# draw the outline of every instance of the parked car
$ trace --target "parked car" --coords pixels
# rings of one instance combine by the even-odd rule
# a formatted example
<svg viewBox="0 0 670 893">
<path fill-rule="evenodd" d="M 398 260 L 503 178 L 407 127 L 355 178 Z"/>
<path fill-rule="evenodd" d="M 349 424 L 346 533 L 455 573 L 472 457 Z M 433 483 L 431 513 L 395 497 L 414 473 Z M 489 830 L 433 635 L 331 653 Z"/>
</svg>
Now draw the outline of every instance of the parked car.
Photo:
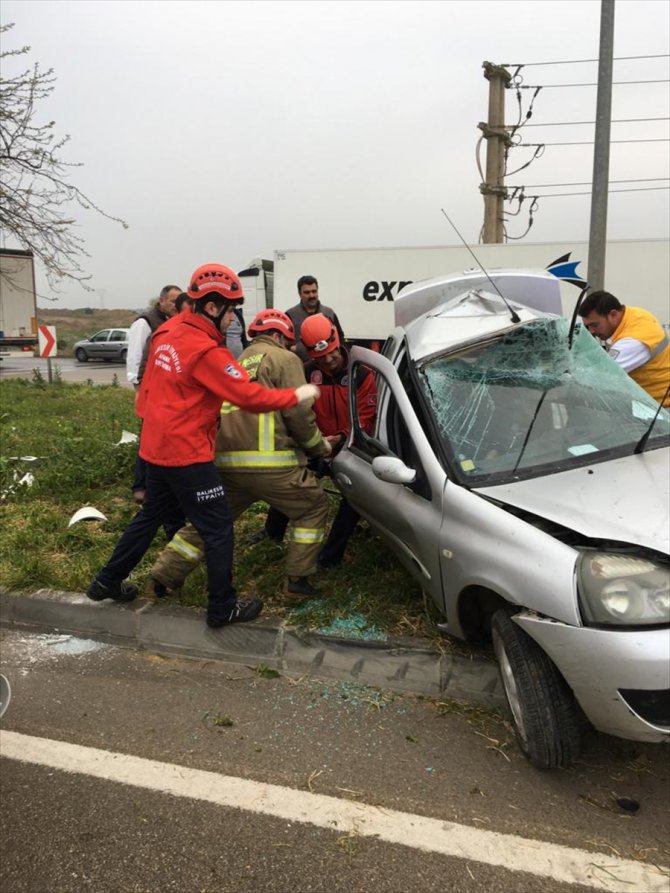
<svg viewBox="0 0 670 893">
<path fill-rule="evenodd" d="M 584 715 L 598 730 L 627 739 L 655 742 L 670 740 L 670 597 L 669 540 L 670 416 L 609 357 L 586 329 L 546 310 L 556 303 L 556 286 L 545 273 L 497 272 L 494 279 L 510 306 L 477 274 L 431 280 L 407 287 L 395 304 L 396 326 L 383 355 L 353 347 L 350 358 L 352 420 L 357 418 L 355 382 L 363 366 L 376 371 L 379 413 L 373 437 L 354 423 L 347 444 L 333 462 L 334 479 L 350 503 L 386 541 L 444 614 L 448 633 L 471 642 L 492 642 L 520 748 L 536 767 L 550 768 L 568 764 L 579 752 Z"/>
<path fill-rule="evenodd" d="M 75 343 L 73 350 L 74 355 L 79 362 L 86 362 L 90 359 L 102 359 L 108 362 L 116 362 L 125 363 L 127 357 L 129 328 L 105 329 L 98 332 L 89 339 L 81 340 Z"/>
</svg>

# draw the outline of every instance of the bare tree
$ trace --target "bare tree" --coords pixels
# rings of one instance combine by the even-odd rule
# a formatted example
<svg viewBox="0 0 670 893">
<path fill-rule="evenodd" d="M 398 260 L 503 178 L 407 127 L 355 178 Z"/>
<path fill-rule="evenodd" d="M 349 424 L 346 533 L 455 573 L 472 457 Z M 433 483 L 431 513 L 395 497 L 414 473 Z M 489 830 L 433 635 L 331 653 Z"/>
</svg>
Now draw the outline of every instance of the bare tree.
<svg viewBox="0 0 670 893">
<path fill-rule="evenodd" d="M 13 77 L 1 77 L 0 85 L 0 230 L 17 241 L 21 248 L 31 250 L 43 265 L 52 288 L 61 278 L 75 280 L 88 290 L 92 290 L 86 283 L 89 278 L 81 264 L 83 258 L 88 257 L 83 240 L 73 229 L 76 221 L 71 208 L 75 203 L 85 210 L 92 210 L 128 228 L 124 221 L 105 212 L 68 180 L 70 169 L 81 165 L 63 160 L 60 153 L 71 137 L 55 135 L 55 122 L 37 123 L 38 104 L 53 93 L 56 78 L 52 69 L 43 72 L 37 63 Z M 31 47 L 25 46 L 19 49 L 3 50 L 0 55 L 3 71 L 7 68 L 6 58 L 27 55 Z M 0 27 L 1 37 L 14 26 L 10 24 Z"/>
</svg>

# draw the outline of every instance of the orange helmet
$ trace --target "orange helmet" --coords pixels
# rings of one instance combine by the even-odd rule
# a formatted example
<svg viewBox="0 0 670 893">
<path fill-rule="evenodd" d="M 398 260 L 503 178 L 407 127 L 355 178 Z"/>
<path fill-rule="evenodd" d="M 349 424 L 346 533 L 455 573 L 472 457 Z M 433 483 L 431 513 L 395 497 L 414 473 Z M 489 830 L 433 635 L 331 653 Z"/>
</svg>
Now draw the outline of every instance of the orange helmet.
<svg viewBox="0 0 670 893">
<path fill-rule="evenodd" d="M 310 356 L 316 358 L 323 356 L 339 348 L 340 344 L 338 332 L 332 321 L 323 314 L 319 313 L 309 316 L 303 321 L 300 331 L 300 337 Z"/>
<path fill-rule="evenodd" d="M 283 335 L 291 343 L 295 343 L 295 337 L 293 323 L 286 313 L 275 309 L 264 309 L 257 314 L 249 326 L 248 333 L 251 338 L 264 333 L 275 331 Z"/>
<path fill-rule="evenodd" d="M 197 268 L 191 277 L 187 293 L 190 298 L 196 301 L 206 298 L 218 297 L 236 304 L 242 304 L 244 299 L 241 282 L 233 270 L 223 265 L 215 263 L 208 263 Z"/>
</svg>

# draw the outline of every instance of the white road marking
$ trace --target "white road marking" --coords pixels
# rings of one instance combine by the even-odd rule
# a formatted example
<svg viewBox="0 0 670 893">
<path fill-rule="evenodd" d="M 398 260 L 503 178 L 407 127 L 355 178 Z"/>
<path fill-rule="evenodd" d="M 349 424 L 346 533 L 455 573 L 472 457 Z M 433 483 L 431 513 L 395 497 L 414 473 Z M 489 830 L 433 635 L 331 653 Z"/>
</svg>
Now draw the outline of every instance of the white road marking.
<svg viewBox="0 0 670 893">
<path fill-rule="evenodd" d="M 616 858 L 609 854 L 581 850 L 537 840 L 504 834 L 337 798 L 141 758 L 3 730 L 0 734 L 0 755 L 6 758 L 75 773 L 173 795 L 315 826 L 340 833 L 353 833 L 420 850 L 526 873 L 568 884 L 578 884 L 615 893 L 667 893 L 670 881 L 668 869 L 635 861 Z"/>
</svg>

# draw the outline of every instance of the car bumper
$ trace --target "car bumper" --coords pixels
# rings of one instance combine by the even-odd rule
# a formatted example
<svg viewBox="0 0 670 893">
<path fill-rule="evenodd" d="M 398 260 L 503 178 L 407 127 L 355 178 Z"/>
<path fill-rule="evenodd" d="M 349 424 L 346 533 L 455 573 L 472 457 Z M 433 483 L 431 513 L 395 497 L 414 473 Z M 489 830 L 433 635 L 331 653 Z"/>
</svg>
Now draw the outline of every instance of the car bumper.
<svg viewBox="0 0 670 893">
<path fill-rule="evenodd" d="M 571 626 L 521 612 L 513 618 L 552 659 L 573 691 L 588 720 L 600 731 L 626 739 L 653 742 L 670 740 L 670 629 L 633 631 L 627 630 L 607 630 Z"/>
</svg>

